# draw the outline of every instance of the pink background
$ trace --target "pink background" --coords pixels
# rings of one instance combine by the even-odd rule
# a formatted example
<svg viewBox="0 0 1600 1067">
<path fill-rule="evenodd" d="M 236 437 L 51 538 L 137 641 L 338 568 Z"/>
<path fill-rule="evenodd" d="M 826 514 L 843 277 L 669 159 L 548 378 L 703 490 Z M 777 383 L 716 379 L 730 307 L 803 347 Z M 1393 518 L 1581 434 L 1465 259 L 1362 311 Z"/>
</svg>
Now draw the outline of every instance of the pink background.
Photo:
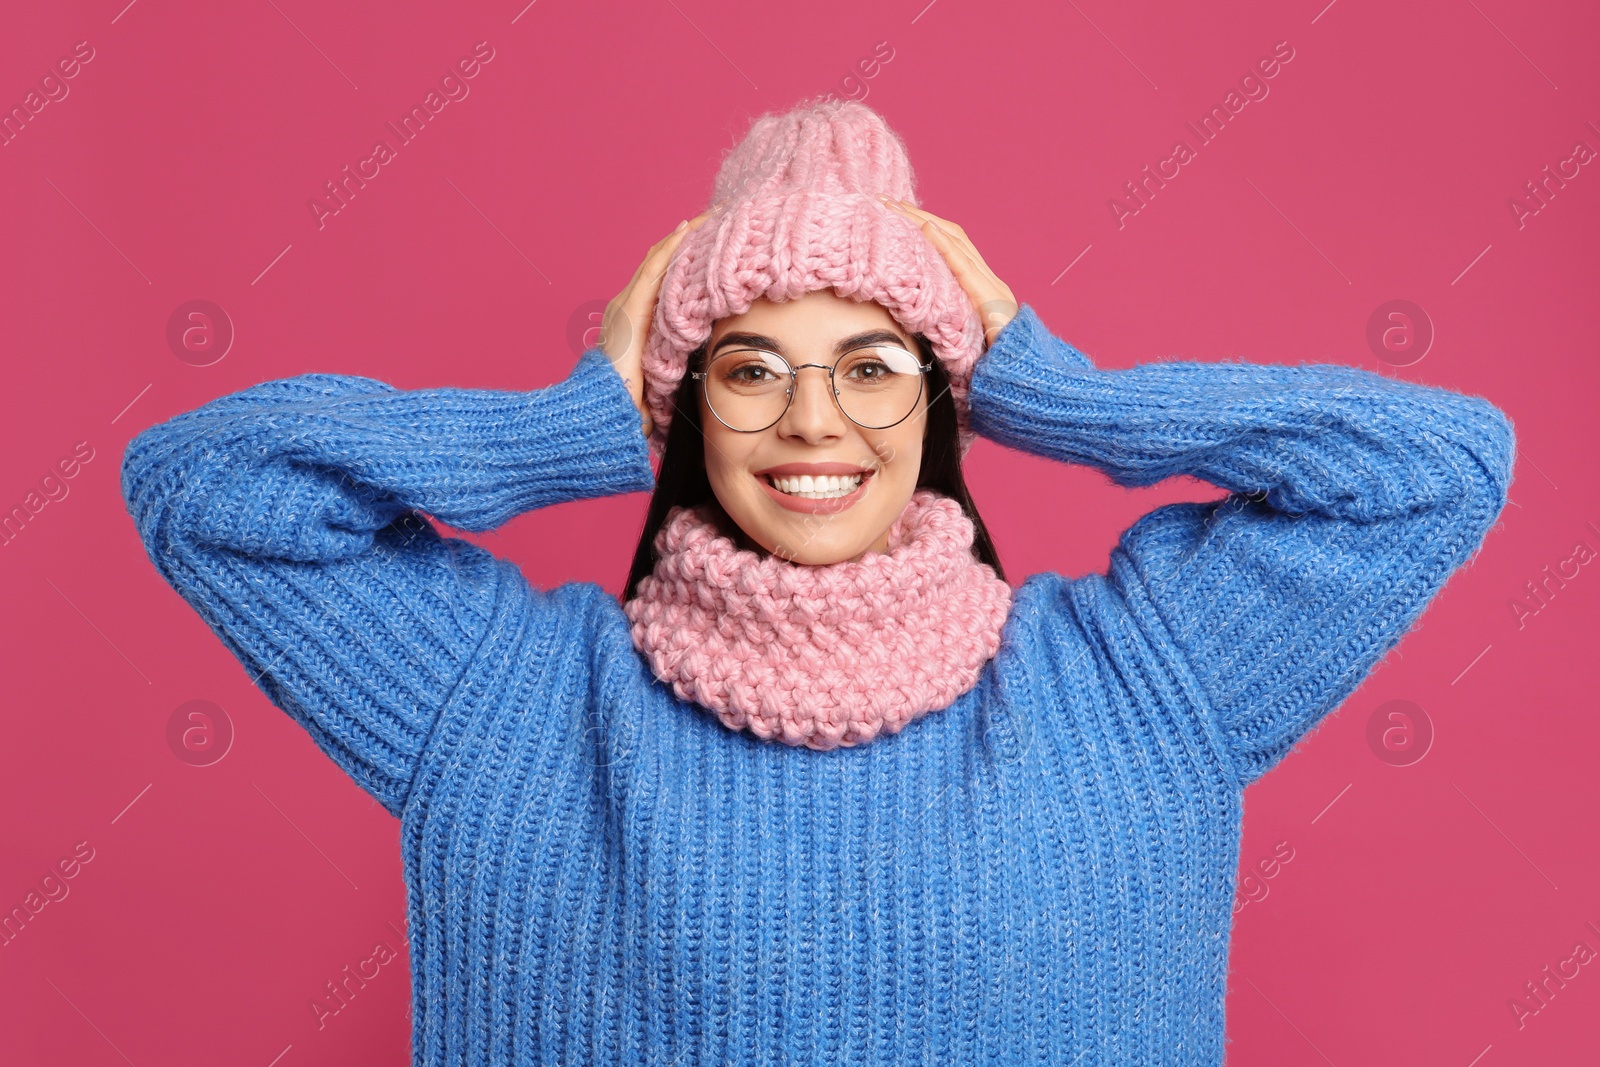
<svg viewBox="0 0 1600 1067">
<path fill-rule="evenodd" d="M 1228 1002 L 1231 1065 L 1571 1064 L 1600 1062 L 1600 960 L 1516 1015 L 1511 1001 L 1585 945 L 1600 953 L 1600 787 L 1594 661 L 1600 591 L 1595 415 L 1600 165 L 1561 162 L 1600 149 L 1599 14 L 1583 3 L 1163 3 L 812 2 L 779 6 L 704 0 L 599 4 L 370 4 L 337 12 L 304 0 L 229 5 L 113 1 L 8 5 L 0 38 L 0 105 L 11 109 L 85 39 L 94 55 L 0 152 L 6 352 L 0 508 L 19 506 L 81 441 L 93 455 L 0 548 L 5 697 L 0 766 L 0 911 L 19 906 L 81 841 L 92 854 L 53 902 L 0 947 L 0 1059 L 12 1064 L 405 1064 L 409 1041 L 398 827 L 273 706 L 147 561 L 117 490 L 122 449 L 137 430 L 255 382 L 315 370 L 367 375 L 402 386 L 536 388 L 563 378 L 648 246 L 705 203 L 718 159 L 758 114 L 824 91 L 867 99 L 908 141 L 925 207 L 964 226 L 991 265 L 1055 332 L 1108 368 L 1164 357 L 1341 362 L 1489 397 L 1515 420 L 1519 447 L 1513 507 L 1412 633 L 1316 736 L 1250 790 Z M 1191 479 L 1126 493 L 1095 474 L 978 443 L 967 474 L 1011 576 L 1099 571 L 1118 533 L 1154 505 L 1218 493 Z M 648 499 L 642 494 L 549 508 L 481 538 L 541 585 L 587 579 L 620 590 Z M 425 130 L 322 227 L 307 205 L 482 40 L 494 56 Z M 235 735 L 224 758 L 203 767 L 179 759 L 167 723 L 191 699 L 220 706 Z M 226 356 L 180 359 L 166 338 L 173 311 L 197 298 L 218 304 L 237 330 Z M 1189 128 L 1284 40 L 1294 57 L 1203 147 Z M 1436 334 L 1427 354 L 1368 345 L 1368 319 L 1397 298 L 1419 305 Z M 382 941 L 402 954 L 319 1030 L 310 999 Z M 1369 743 L 1372 717 L 1392 700 L 1412 701 L 1432 725 L 1431 749 L 1406 766 L 1404 735 Z M 1197 155 L 1119 224 L 1109 202 L 1183 138 Z M 1565 165 L 1569 178 L 1535 201 L 1525 185 Z"/>
</svg>

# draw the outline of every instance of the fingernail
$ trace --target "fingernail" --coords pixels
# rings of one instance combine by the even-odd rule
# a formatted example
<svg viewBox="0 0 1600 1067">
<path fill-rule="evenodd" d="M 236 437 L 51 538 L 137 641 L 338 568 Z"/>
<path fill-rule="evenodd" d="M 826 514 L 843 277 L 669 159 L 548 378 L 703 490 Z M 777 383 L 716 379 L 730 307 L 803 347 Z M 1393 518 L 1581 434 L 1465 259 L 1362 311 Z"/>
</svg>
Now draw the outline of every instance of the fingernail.
<svg viewBox="0 0 1600 1067">
<path fill-rule="evenodd" d="M 681 220 L 676 229 L 679 230 L 683 229 L 687 224 L 687 219 Z"/>
</svg>

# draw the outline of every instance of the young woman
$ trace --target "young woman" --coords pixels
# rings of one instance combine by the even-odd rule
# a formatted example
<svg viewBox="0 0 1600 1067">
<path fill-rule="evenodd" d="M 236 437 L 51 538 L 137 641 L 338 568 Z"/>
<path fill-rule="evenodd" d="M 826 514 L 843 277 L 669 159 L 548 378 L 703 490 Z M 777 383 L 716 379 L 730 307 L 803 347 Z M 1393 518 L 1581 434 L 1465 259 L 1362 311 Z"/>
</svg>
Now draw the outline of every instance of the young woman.
<svg viewBox="0 0 1600 1067">
<path fill-rule="evenodd" d="M 761 119 L 722 165 L 710 210 L 656 245 L 608 313 L 604 338 L 560 383 L 530 391 L 395 388 L 368 378 L 315 373 L 259 384 L 144 431 L 128 446 L 123 491 L 151 558 L 277 704 L 402 824 L 418 1064 L 1219 1064 L 1243 791 L 1346 697 L 1476 550 L 1502 509 L 1513 469 L 1513 427 L 1488 401 L 1337 365 L 1164 362 L 1107 370 L 1059 339 L 992 273 L 960 228 L 916 206 L 902 143 L 864 104 L 824 100 Z M 960 460 L 975 433 L 1031 454 L 1093 466 L 1124 487 L 1190 474 L 1226 489 L 1223 500 L 1157 507 L 1124 532 L 1103 575 L 1036 574 L 1012 591 L 962 480 Z M 489 531 L 522 512 L 565 501 L 655 491 L 621 604 L 590 582 L 533 589 L 515 566 L 433 527 Z"/>
</svg>

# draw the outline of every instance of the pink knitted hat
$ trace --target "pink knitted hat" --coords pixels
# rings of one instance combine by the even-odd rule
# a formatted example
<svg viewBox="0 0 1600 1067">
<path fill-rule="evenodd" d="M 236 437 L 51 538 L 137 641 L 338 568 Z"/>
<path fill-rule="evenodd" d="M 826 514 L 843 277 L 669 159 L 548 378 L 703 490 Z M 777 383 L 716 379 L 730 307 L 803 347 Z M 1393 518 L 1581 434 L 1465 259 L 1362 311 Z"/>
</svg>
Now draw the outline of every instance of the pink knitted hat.
<svg viewBox="0 0 1600 1067">
<path fill-rule="evenodd" d="M 906 331 L 926 337 L 947 373 L 957 410 L 962 455 L 976 437 L 969 427 L 966 399 L 972 371 L 985 346 L 977 311 L 940 255 L 911 220 L 877 200 L 879 193 L 916 204 L 913 173 L 904 144 L 878 113 L 859 102 L 821 97 L 780 115 L 763 115 L 721 163 L 711 198 L 712 213 L 683 239 L 666 269 L 643 357 L 645 396 L 655 425 L 649 444 L 656 456 L 663 453 L 675 395 L 690 356 L 709 338 L 715 320 L 745 312 L 759 296 L 778 303 L 830 286 L 840 297 L 880 303 Z"/>
</svg>

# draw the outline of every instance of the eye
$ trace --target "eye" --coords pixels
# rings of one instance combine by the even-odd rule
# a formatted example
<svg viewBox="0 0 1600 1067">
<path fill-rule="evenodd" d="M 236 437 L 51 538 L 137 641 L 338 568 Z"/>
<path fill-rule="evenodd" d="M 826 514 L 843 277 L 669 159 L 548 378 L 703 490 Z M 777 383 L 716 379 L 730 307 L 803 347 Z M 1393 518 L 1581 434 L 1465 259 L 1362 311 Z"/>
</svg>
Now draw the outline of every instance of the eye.
<svg viewBox="0 0 1600 1067">
<path fill-rule="evenodd" d="M 778 381 L 778 374 L 773 374 L 773 368 L 761 358 L 744 358 L 744 360 L 729 360 L 734 364 L 723 371 L 723 377 L 732 382 L 746 382 L 746 384 L 755 384 L 755 382 Z"/>
<path fill-rule="evenodd" d="M 732 386 L 770 385 L 780 383 L 788 376 L 787 364 L 777 354 L 756 349 L 730 351 L 719 356 L 713 364 L 714 375 L 717 380 Z"/>
<path fill-rule="evenodd" d="M 917 374 L 919 367 L 914 357 L 904 349 L 895 346 L 881 345 L 852 351 L 842 359 L 839 368 L 847 379 L 851 379 L 859 383 L 880 383 L 903 376 Z"/>
<path fill-rule="evenodd" d="M 771 376 L 771 371 L 761 363 L 749 362 L 731 369 L 726 376 L 729 380 L 750 383 L 766 380 L 764 376 Z"/>
</svg>

